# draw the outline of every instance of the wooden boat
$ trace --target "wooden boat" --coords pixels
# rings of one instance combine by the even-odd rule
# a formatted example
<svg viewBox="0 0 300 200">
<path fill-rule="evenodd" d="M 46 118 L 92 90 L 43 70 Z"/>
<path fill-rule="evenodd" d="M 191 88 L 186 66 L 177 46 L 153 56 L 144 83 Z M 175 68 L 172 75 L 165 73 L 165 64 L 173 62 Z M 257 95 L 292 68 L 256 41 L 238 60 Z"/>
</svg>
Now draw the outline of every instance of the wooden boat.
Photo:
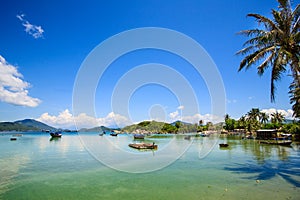
<svg viewBox="0 0 300 200">
<path fill-rule="evenodd" d="M 54 132 L 50 132 L 51 137 L 61 137 L 62 136 L 61 131 L 58 131 Z"/>
<path fill-rule="evenodd" d="M 223 143 L 218 145 L 221 147 L 228 147 L 230 145 Z"/>
<path fill-rule="evenodd" d="M 276 140 L 272 141 L 259 141 L 259 143 L 264 144 L 278 145 L 285 146 L 290 146 L 292 143 L 292 141 L 285 141 Z"/>
<path fill-rule="evenodd" d="M 142 134 L 134 134 L 134 139 L 144 139 L 145 136 Z"/>
<path fill-rule="evenodd" d="M 11 136 L 16 137 L 22 137 L 22 134 L 14 134 Z"/>
<path fill-rule="evenodd" d="M 186 140 L 190 140 L 191 138 L 191 136 L 189 135 L 187 136 L 185 136 L 184 139 Z"/>
<path fill-rule="evenodd" d="M 130 147 L 137 149 L 157 149 L 158 147 L 158 145 L 155 145 L 155 143 L 133 143 L 134 144 L 129 144 L 129 148 Z"/>
</svg>

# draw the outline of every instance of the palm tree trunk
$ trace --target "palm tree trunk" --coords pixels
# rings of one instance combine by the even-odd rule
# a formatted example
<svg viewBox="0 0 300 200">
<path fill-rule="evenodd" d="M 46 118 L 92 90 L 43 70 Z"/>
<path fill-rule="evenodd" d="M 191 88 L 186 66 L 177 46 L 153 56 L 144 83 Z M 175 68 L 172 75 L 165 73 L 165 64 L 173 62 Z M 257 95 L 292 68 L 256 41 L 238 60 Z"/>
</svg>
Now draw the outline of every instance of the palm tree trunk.
<svg viewBox="0 0 300 200">
<path fill-rule="evenodd" d="M 300 118 L 300 72 L 299 59 L 296 54 L 295 56 L 292 57 L 291 70 L 292 68 L 293 78 L 294 80 L 291 86 L 290 96 L 290 100 L 293 105 L 294 117 Z"/>
</svg>

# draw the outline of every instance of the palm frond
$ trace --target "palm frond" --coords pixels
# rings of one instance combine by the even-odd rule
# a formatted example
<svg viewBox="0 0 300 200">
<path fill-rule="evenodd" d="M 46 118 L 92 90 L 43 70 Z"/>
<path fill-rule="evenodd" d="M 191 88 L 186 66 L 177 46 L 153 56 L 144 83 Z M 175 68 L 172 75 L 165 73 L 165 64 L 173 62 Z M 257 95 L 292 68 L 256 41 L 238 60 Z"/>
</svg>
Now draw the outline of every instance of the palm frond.
<svg viewBox="0 0 300 200">
<path fill-rule="evenodd" d="M 273 57 L 274 58 L 276 54 L 274 51 L 268 58 L 264 60 L 264 62 L 260 64 L 257 68 L 258 69 L 258 73 L 260 76 L 263 75 L 263 74 L 265 70 L 268 66 L 269 65 L 271 65 Z"/>
<path fill-rule="evenodd" d="M 278 29 L 278 28 L 274 22 L 268 18 L 258 14 L 251 13 L 247 15 L 247 16 L 256 18 L 256 22 L 257 21 L 260 23 L 264 23 L 265 26 L 272 29 Z"/>
<path fill-rule="evenodd" d="M 238 71 L 242 70 L 245 66 L 246 68 L 246 70 L 253 64 L 263 58 L 264 58 L 267 53 L 271 53 L 272 49 L 273 51 L 275 47 L 273 46 L 269 46 L 258 50 L 251 54 L 245 57 L 240 64 L 240 66 L 238 70 Z"/>
</svg>

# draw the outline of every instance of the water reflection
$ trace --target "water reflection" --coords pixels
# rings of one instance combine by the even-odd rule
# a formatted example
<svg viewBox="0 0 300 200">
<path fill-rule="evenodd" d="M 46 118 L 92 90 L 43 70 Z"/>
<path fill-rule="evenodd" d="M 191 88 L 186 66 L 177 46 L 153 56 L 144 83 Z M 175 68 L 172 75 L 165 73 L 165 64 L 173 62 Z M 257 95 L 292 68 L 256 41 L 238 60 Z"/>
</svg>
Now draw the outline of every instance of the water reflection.
<svg viewBox="0 0 300 200">
<path fill-rule="evenodd" d="M 52 137 L 48 140 L 51 142 L 56 142 L 61 140 L 61 138 L 59 137 Z"/>
<path fill-rule="evenodd" d="M 274 145 L 260 144 L 255 141 L 251 141 L 253 140 L 249 141 L 242 141 L 241 143 L 242 147 L 245 152 L 249 152 L 253 154 L 255 160 L 260 164 L 262 164 L 267 160 L 275 156 L 279 158 L 277 159 L 284 161 L 284 160 L 288 160 L 288 158 L 290 155 L 290 150 L 292 150 L 292 148 L 278 145 Z"/>
<path fill-rule="evenodd" d="M 298 162 L 299 157 L 292 147 L 288 147 L 276 145 L 271 145 L 259 144 L 255 141 L 246 140 L 242 140 L 240 143 L 243 152 L 248 154 L 254 158 L 249 161 L 249 160 L 245 163 L 235 163 L 231 165 L 224 167 L 225 170 L 228 170 L 238 174 L 243 173 L 250 175 L 247 179 L 262 180 L 269 180 L 278 176 L 279 176 L 289 183 L 297 187 L 300 187 L 300 166 Z"/>
<path fill-rule="evenodd" d="M 253 175 L 248 177 L 248 179 L 261 180 L 269 180 L 278 176 L 282 177 L 284 180 L 293 185 L 297 187 L 300 187 L 300 177 L 299 164 L 295 162 L 289 162 L 275 161 L 269 160 L 271 161 L 265 161 L 265 163 L 261 165 L 251 162 L 244 164 L 235 164 L 235 166 L 232 166 L 226 167 L 223 169 L 231 171 L 235 173 L 243 173 Z"/>
</svg>

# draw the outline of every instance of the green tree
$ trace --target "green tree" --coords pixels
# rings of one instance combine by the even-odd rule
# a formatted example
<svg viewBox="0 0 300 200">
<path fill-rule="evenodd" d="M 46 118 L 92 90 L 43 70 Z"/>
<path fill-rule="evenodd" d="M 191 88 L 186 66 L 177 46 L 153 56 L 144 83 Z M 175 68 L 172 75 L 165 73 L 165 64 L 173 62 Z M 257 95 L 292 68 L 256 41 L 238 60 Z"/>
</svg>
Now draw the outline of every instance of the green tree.
<svg viewBox="0 0 300 200">
<path fill-rule="evenodd" d="M 282 124 L 282 123 L 285 119 L 284 115 L 281 113 L 277 111 L 271 114 L 271 122 L 277 124 Z"/>
<path fill-rule="evenodd" d="M 251 132 L 260 128 L 260 122 L 259 122 L 261 114 L 260 110 L 257 108 L 252 108 L 247 114 L 245 119 L 246 121 L 246 129 Z"/>
<path fill-rule="evenodd" d="M 240 118 L 237 123 L 238 123 L 238 128 L 246 129 L 247 125 L 246 116 L 244 115 L 241 117 Z"/>
<path fill-rule="evenodd" d="M 269 118 L 268 114 L 267 114 L 263 112 L 261 112 L 260 115 L 260 122 L 265 125 L 268 121 L 269 119 Z"/>
<path fill-rule="evenodd" d="M 245 48 L 236 53 L 246 56 L 241 62 L 239 67 L 239 71 L 245 68 L 246 70 L 253 65 L 258 64 L 257 71 L 259 75 L 263 75 L 265 71 L 268 67 L 271 67 L 271 102 L 275 102 L 275 91 L 276 89 L 275 82 L 279 80 L 284 72 L 286 72 L 288 66 L 292 74 L 293 80 L 290 86 L 290 101 L 293 105 L 294 117 L 300 117 L 300 61 L 300 35 L 299 31 L 300 27 L 300 22 L 299 18 L 300 14 L 300 5 L 299 3 L 293 11 L 289 0 L 278 0 L 279 5 L 278 10 L 272 9 L 272 19 L 266 17 L 258 14 L 248 14 L 247 16 L 255 18 L 259 25 L 259 28 L 241 31 L 240 33 L 250 37 L 250 39 L 244 43 Z"/>
<path fill-rule="evenodd" d="M 175 126 L 178 130 L 182 125 L 183 124 L 179 121 L 178 120 L 175 124 Z"/>
<path fill-rule="evenodd" d="M 235 126 L 235 122 L 236 123 L 234 119 L 231 119 L 229 115 L 227 113 L 225 116 L 225 124 L 224 129 L 228 131 L 234 130 Z"/>
</svg>

